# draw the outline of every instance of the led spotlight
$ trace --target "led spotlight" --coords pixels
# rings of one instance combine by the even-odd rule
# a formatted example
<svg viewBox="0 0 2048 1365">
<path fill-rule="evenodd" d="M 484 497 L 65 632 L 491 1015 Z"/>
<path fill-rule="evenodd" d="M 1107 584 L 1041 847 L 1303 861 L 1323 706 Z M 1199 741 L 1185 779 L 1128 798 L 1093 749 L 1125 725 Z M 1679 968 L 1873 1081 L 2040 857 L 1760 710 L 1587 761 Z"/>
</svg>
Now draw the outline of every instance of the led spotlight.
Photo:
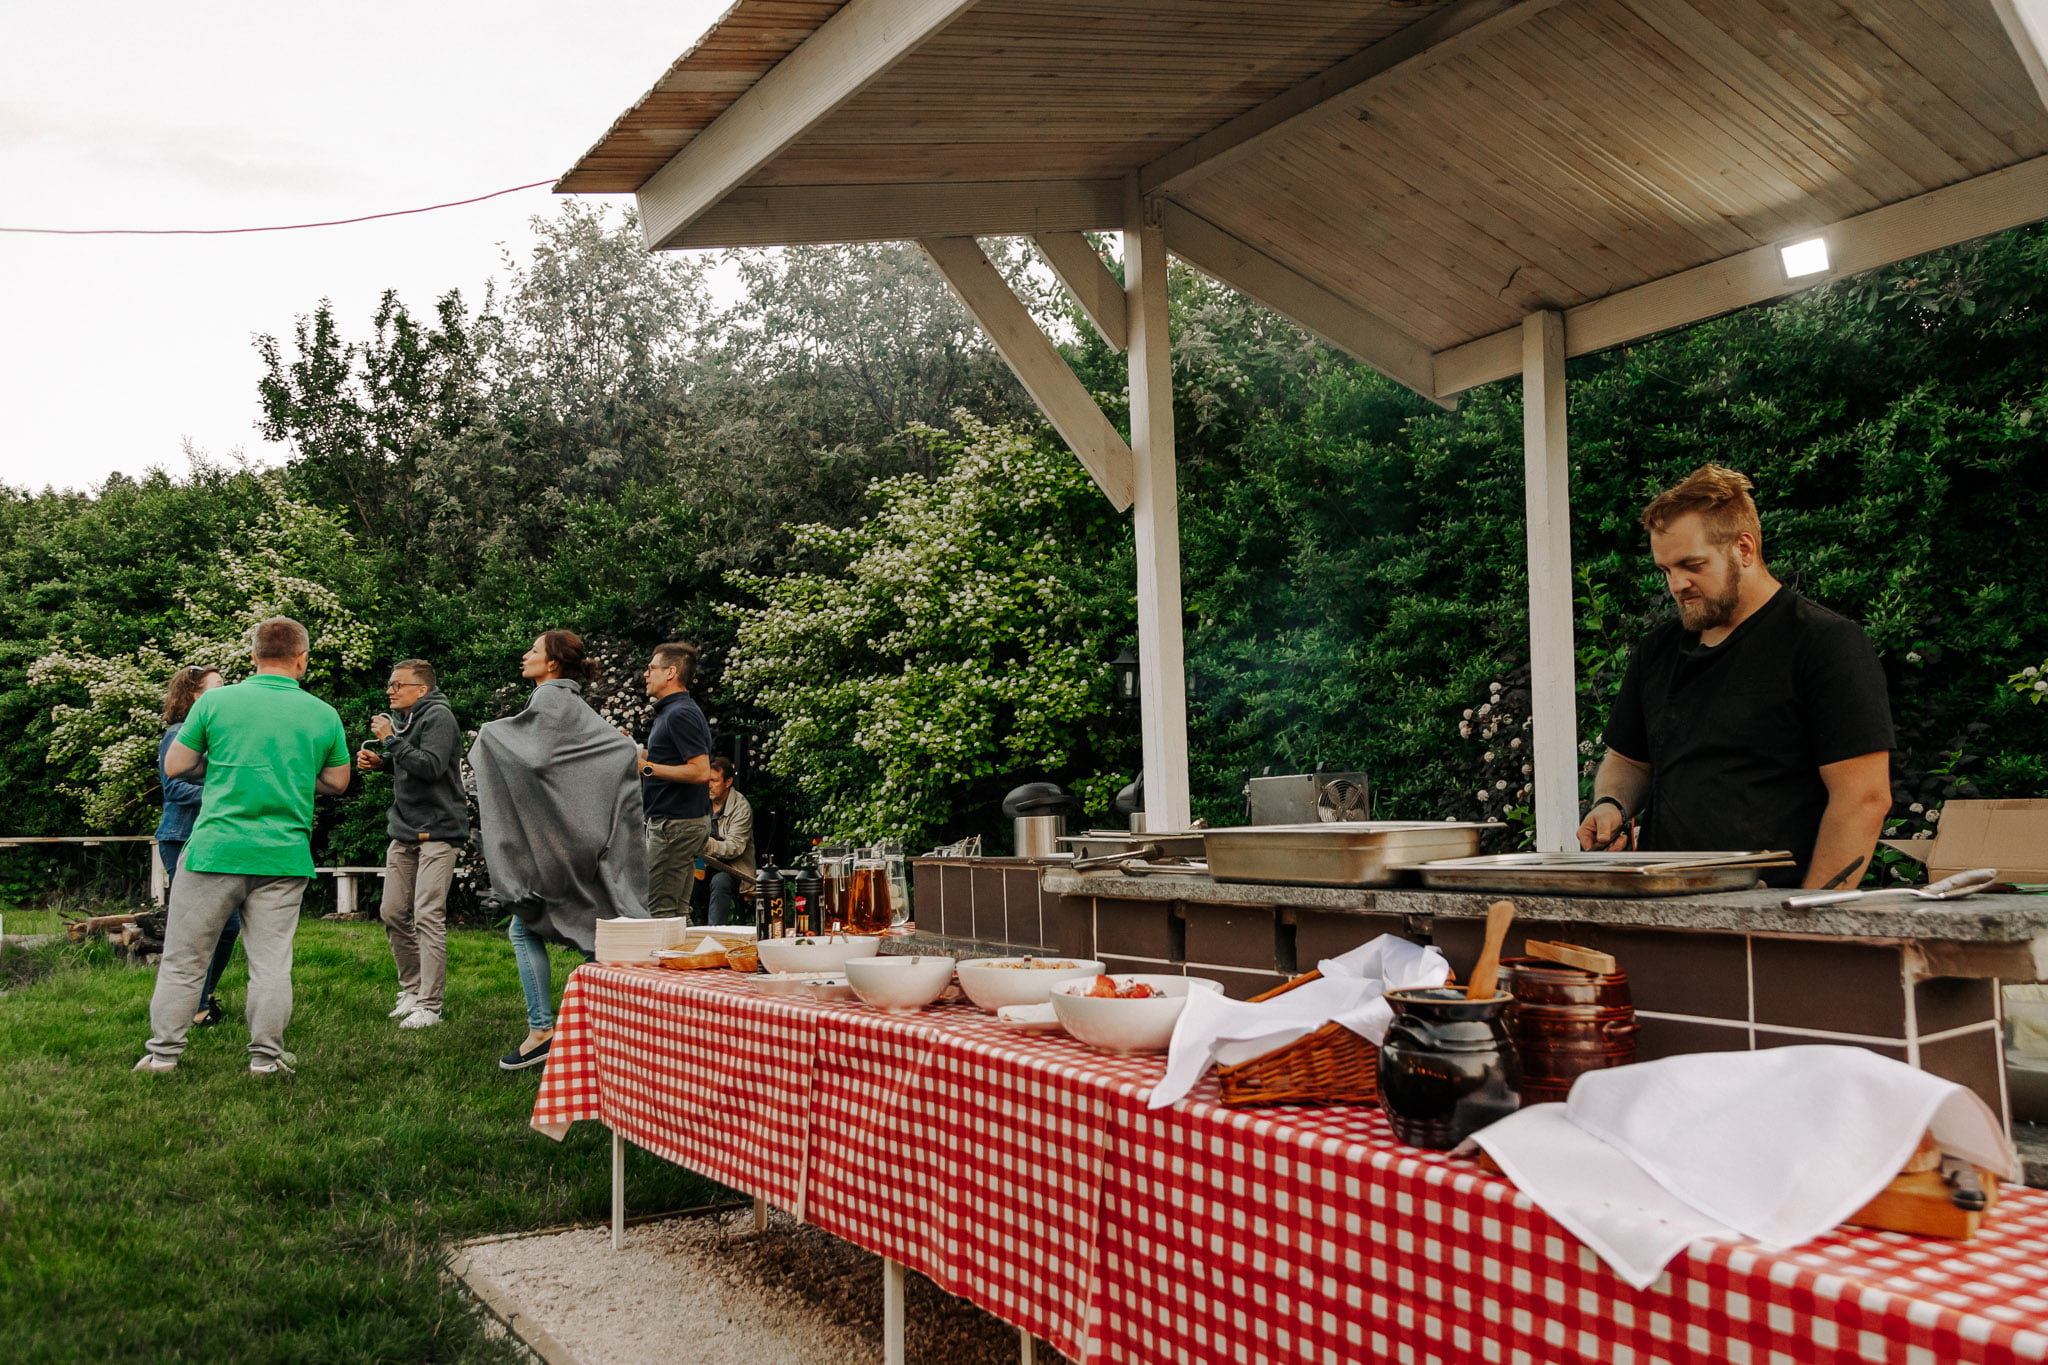
<svg viewBox="0 0 2048 1365">
<path fill-rule="evenodd" d="M 1827 272 L 1829 268 L 1829 255 L 1826 241 L 1821 236 L 1782 246 L 1781 255 L 1785 276 L 1789 280 Z"/>
</svg>

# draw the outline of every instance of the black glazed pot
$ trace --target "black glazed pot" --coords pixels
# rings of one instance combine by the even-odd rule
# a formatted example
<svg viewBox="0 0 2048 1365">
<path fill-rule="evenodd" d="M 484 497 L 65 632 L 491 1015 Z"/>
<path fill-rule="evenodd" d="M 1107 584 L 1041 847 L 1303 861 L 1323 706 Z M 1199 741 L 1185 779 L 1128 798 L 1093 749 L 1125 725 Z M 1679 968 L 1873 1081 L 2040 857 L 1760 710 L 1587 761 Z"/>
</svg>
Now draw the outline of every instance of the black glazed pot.
<svg viewBox="0 0 2048 1365">
<path fill-rule="evenodd" d="M 1408 1146 L 1447 1151 L 1474 1132 L 1515 1111 L 1520 1105 L 1521 1078 L 1516 1056 L 1505 1029 L 1502 1015 L 1513 998 L 1503 991 L 1489 999 L 1470 1001 L 1459 986 L 1391 991 L 1385 997 L 1395 1014 L 1379 1053 L 1378 1084 L 1380 1100 L 1397 1138 Z"/>
</svg>

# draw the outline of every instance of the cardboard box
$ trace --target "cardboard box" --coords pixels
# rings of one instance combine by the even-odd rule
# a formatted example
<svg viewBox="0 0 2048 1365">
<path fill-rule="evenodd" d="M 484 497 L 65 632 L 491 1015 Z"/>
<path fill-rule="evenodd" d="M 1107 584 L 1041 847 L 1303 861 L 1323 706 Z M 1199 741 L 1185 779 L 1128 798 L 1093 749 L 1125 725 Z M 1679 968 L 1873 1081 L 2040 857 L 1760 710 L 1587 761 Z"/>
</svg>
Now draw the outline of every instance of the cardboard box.
<svg viewBox="0 0 2048 1365">
<path fill-rule="evenodd" d="M 2023 884 L 2048 884 L 2048 798 L 1993 800 L 1951 800 L 1942 805 L 1934 839 L 1882 840 L 1882 844 L 1927 865 L 1930 883 L 1974 868 L 1995 867 L 2005 881 Z"/>
</svg>

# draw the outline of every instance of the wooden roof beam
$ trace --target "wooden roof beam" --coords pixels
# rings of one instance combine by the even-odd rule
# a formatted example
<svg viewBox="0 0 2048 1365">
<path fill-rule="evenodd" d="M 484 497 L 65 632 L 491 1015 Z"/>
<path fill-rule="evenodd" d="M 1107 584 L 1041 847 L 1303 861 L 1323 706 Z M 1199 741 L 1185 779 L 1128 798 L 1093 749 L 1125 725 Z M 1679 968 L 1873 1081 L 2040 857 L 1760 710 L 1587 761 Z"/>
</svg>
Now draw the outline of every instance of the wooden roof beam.
<svg viewBox="0 0 2048 1365">
<path fill-rule="evenodd" d="M 1121 215 L 1122 181 L 1106 179 L 1094 181 L 1018 181 L 832 185 L 752 186 L 735 189 L 685 227 L 669 235 L 664 245 L 672 249 L 912 240 L 924 236 L 1030 236 L 1064 232 L 1114 230 Z"/>
<path fill-rule="evenodd" d="M 636 191 L 645 244 L 652 250 L 674 245 L 682 231 L 815 124 L 971 7 L 975 0 L 850 0 L 789 55 L 781 59 Z"/>
<path fill-rule="evenodd" d="M 1766 245 L 1579 305 L 1565 313 L 1565 345 L 1568 356 L 1588 354 L 1811 288 L 1816 285 L 2048 217 L 2048 155 L 1870 211 L 1808 234 L 1826 239 L 1830 266 L 1827 274 L 1787 280 L 1780 253 L 1782 242 Z M 1442 397 L 1522 372 L 1522 327 L 1518 326 L 1437 353 L 1433 394 Z"/>
<path fill-rule="evenodd" d="M 1127 302 L 1123 285 L 1103 262 L 1095 247 L 1080 232 L 1036 233 L 1031 241 L 1113 352 L 1122 353 L 1128 346 Z"/>
<path fill-rule="evenodd" d="M 2048 0 L 1992 0 L 1992 4 L 2042 103 L 2048 106 Z"/>
<path fill-rule="evenodd" d="M 1128 509 L 1134 501 L 1134 461 L 1131 449 L 972 237 L 921 238 L 919 244 L 1022 382 L 1029 394 L 1118 512 Z"/>
<path fill-rule="evenodd" d="M 1148 195 L 1183 188 L 1227 165 L 1299 122 L 1356 101 L 1358 87 L 1398 69 L 1410 71 L 1529 20 L 1560 0 L 1459 0 L 1452 4 L 1153 161 L 1139 170 L 1140 189 Z"/>
<path fill-rule="evenodd" d="M 1428 348 L 1384 320 L 1314 282 L 1170 200 L 1154 200 L 1162 212 L 1168 250 L 1189 265 L 1296 323 L 1322 340 L 1445 407 L 1455 406 L 1436 393 L 1434 360 Z"/>
</svg>

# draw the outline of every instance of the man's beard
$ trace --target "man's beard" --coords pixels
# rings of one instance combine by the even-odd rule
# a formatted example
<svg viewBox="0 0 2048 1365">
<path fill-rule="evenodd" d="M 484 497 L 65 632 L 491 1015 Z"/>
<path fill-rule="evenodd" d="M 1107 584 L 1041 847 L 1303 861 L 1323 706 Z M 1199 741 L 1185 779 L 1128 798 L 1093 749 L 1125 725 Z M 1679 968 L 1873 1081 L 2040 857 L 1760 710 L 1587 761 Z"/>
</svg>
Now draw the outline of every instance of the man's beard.
<svg viewBox="0 0 2048 1365">
<path fill-rule="evenodd" d="M 1743 570 L 1739 565 L 1730 563 L 1725 590 L 1717 595 L 1703 595 L 1694 601 L 1677 603 L 1680 621 L 1685 630 L 1695 634 L 1727 626 L 1734 617 L 1739 601 Z"/>
</svg>

